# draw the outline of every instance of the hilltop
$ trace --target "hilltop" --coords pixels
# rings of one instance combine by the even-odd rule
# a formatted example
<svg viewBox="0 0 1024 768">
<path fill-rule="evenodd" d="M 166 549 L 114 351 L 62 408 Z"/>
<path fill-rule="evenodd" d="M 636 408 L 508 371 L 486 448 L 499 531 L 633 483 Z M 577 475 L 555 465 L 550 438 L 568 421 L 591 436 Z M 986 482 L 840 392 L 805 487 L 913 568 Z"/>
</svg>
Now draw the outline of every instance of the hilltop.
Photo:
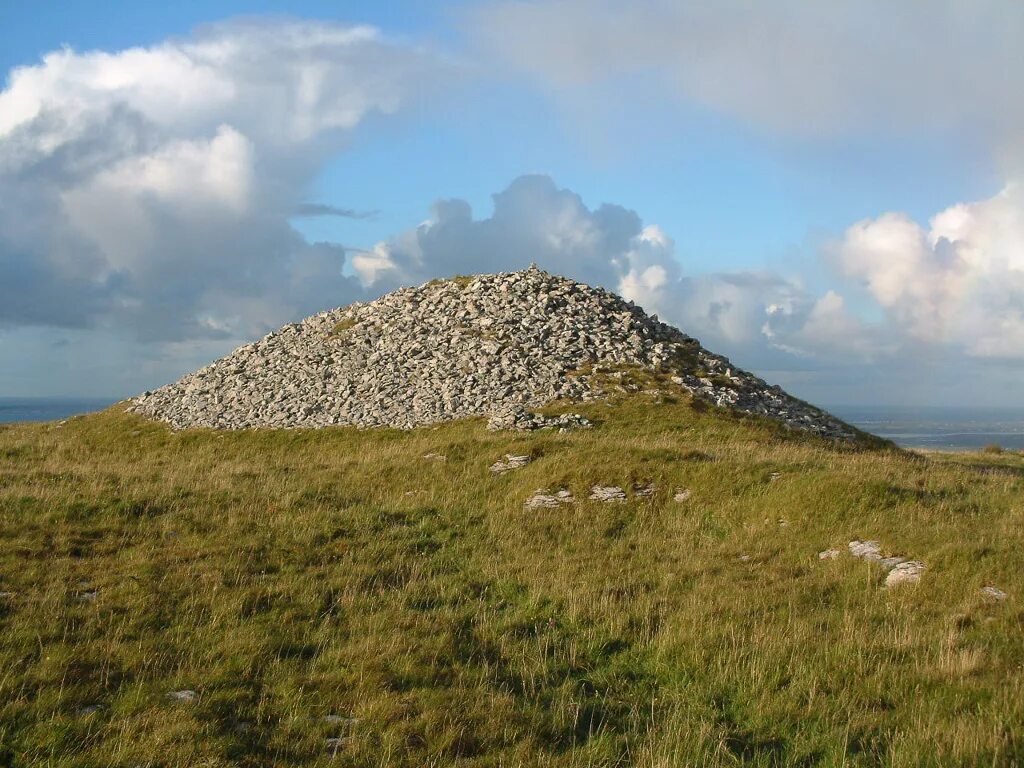
<svg viewBox="0 0 1024 768">
<path fill-rule="evenodd" d="M 698 341 L 615 294 L 533 268 L 521 271 L 432 281 L 421 286 L 401 289 L 371 302 L 324 312 L 283 328 L 178 381 L 134 399 L 131 410 L 181 428 L 200 426 L 231 429 L 261 427 L 387 426 L 407 429 L 465 417 L 495 415 L 543 406 L 556 401 L 586 402 L 623 386 L 617 379 L 630 370 L 645 372 L 649 384 L 693 396 L 733 411 L 772 418 L 790 427 L 833 438 L 851 439 L 857 431 L 825 412 L 796 399 L 702 347 Z"/>
</svg>

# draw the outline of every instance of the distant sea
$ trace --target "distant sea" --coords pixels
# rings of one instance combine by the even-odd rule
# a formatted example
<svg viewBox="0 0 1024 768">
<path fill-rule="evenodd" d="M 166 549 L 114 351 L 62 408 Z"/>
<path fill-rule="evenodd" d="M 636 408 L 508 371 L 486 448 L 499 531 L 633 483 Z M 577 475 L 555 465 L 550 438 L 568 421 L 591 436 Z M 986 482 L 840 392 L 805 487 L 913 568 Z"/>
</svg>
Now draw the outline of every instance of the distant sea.
<svg viewBox="0 0 1024 768">
<path fill-rule="evenodd" d="M 950 450 L 975 450 L 990 444 L 997 444 L 1008 449 L 1024 450 L 1024 407 L 1015 409 L 938 407 L 833 406 L 826 409 L 848 422 L 866 431 L 891 440 L 904 447 Z M 61 420 L 73 415 L 102 410 L 116 401 L 112 398 L 71 399 L 67 398 L 0 398 L 0 423 Z"/>
<path fill-rule="evenodd" d="M 943 450 L 975 450 L 995 443 L 1006 449 L 1024 450 L 1024 408 L 860 406 L 832 406 L 825 409 L 863 430 L 888 439 L 903 447 Z"/>
<path fill-rule="evenodd" d="M 112 398 L 8 398 L 0 397 L 0 423 L 62 420 L 74 415 L 102 410 L 117 401 Z"/>
</svg>

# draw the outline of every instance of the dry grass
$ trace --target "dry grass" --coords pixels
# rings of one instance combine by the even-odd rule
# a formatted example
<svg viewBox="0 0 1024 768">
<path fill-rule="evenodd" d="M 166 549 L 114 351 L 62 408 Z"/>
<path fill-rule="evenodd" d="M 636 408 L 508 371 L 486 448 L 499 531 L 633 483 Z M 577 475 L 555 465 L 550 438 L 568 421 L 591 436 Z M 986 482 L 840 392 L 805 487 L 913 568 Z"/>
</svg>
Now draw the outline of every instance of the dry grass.
<svg viewBox="0 0 1024 768">
<path fill-rule="evenodd" d="M 769 427 L 638 395 L 588 409 L 598 428 L 571 434 L 495 435 L 472 421 L 413 431 L 173 432 L 115 411 L 56 424 L 0 428 L 0 592 L 0 718 L 0 765 L 239 765 L 442 766 L 1015 765 L 1024 760 L 1024 613 L 1024 457 L 1009 453 L 921 457 L 882 448 L 843 451 Z M 929 566 L 920 585 L 886 592 L 881 569 L 846 556 L 821 562 L 816 553 L 856 538 L 878 538 L 888 550 L 922 559 Z M 656 496 L 613 506 L 586 501 L 589 485 L 655 482 Z M 522 502 L 538 487 L 572 488 L 578 502 L 557 509 L 525 510 Z M 495 478 L 486 467 L 507 452 L 534 454 L 528 467 Z M 1010 595 L 1000 603 L 978 594 L 987 583 Z M 195 689 L 192 702 L 171 701 L 168 691 Z M 671 501 L 676 487 L 694 492 L 684 504 Z"/>
</svg>

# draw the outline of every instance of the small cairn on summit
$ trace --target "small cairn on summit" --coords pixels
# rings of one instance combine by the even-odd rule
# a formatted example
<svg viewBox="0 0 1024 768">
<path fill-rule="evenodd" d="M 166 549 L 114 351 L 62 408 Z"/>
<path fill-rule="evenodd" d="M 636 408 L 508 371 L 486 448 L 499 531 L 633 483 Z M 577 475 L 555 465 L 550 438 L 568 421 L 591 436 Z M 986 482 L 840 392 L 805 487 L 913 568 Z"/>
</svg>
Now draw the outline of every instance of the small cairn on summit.
<svg viewBox="0 0 1024 768">
<path fill-rule="evenodd" d="M 166 422 L 174 428 L 314 428 L 335 425 L 411 428 L 459 418 L 487 416 L 497 429 L 584 429 L 590 422 L 575 413 L 544 417 L 527 411 L 557 401 L 586 401 L 605 394 L 603 376 L 630 366 L 660 374 L 667 385 L 719 406 L 776 419 L 794 428 L 838 439 L 853 438 L 855 430 L 825 412 L 796 399 L 702 348 L 698 342 L 615 294 L 532 268 L 523 271 L 435 281 L 393 292 L 373 301 L 328 311 L 284 327 L 173 383 L 133 399 L 130 411 Z"/>
</svg>

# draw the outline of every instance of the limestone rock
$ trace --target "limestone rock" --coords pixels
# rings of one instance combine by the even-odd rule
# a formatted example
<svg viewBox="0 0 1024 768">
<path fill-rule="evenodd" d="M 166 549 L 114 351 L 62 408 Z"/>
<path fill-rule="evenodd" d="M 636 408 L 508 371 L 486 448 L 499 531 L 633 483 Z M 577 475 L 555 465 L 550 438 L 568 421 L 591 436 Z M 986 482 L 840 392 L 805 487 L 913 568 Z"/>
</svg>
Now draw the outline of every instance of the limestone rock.
<svg viewBox="0 0 1024 768">
<path fill-rule="evenodd" d="M 529 455 L 520 455 L 506 454 L 505 459 L 496 462 L 490 466 L 490 472 L 497 474 L 502 474 L 509 471 L 523 467 L 530 462 L 531 458 Z"/>
<path fill-rule="evenodd" d="M 541 508 L 555 508 L 563 504 L 572 503 L 574 499 L 571 493 L 566 489 L 562 489 L 552 495 L 548 493 L 546 489 L 538 489 L 524 504 L 525 507 L 530 509 Z"/>
<path fill-rule="evenodd" d="M 594 485 L 591 489 L 590 499 L 605 502 L 624 502 L 626 499 L 626 495 L 622 488 L 614 486 L 602 486 Z"/>
<path fill-rule="evenodd" d="M 874 540 L 863 541 L 855 540 L 848 543 L 848 547 L 851 555 L 860 558 L 871 561 L 876 561 L 881 560 L 881 546 L 879 542 Z"/>
<path fill-rule="evenodd" d="M 925 569 L 924 563 L 914 560 L 903 562 L 897 565 L 890 570 L 885 581 L 885 586 L 890 588 L 896 586 L 909 583 L 916 583 L 920 581 L 921 575 Z"/>
</svg>

